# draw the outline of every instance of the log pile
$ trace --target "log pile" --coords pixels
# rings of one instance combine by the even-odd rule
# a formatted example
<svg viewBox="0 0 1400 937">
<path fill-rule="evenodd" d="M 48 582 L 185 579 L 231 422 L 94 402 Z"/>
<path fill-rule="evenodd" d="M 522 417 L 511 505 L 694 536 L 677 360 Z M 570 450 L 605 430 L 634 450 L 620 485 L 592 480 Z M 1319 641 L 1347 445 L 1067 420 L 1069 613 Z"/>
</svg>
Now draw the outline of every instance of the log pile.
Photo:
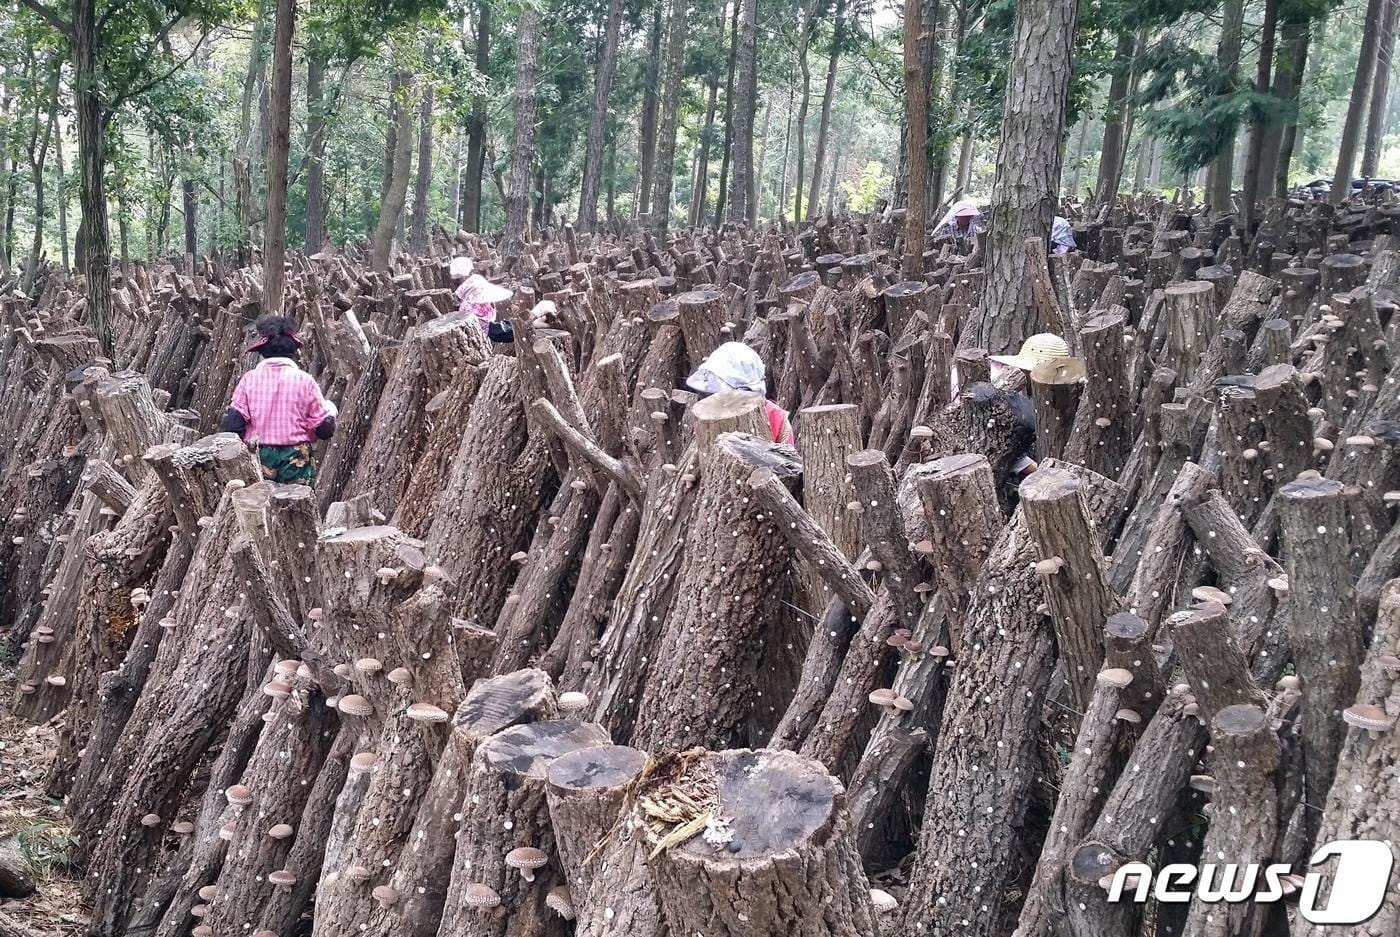
<svg viewBox="0 0 1400 937">
<path fill-rule="evenodd" d="M 936 244 L 921 280 L 901 280 L 889 219 L 841 216 L 806 225 L 577 236 L 569 229 L 503 254 L 487 238 L 439 232 L 428 251 L 371 274 L 357 249 L 292 259 L 285 302 L 308 338 L 302 362 L 340 406 L 340 431 L 319 449 L 316 489 L 262 481 L 255 458 L 236 436 L 216 433 L 262 301 L 257 267 L 133 265 L 117 290 L 116 360 L 104 360 L 82 316 L 82 281 L 51 272 L 30 295 L 1 296 L 0 626 L 19 659 L 15 714 L 62 729 L 49 792 L 64 799 L 95 935 L 486 937 L 721 935 L 1234 935 L 1316 930 L 1285 902 L 1153 909 L 1109 898 L 1108 883 L 1129 862 L 1290 862 L 1300 874 L 1315 847 L 1343 837 L 1400 842 L 1400 802 L 1387 787 L 1400 754 L 1400 524 L 1400 363 L 1392 359 L 1400 269 L 1392 205 L 1271 203 L 1256 233 L 1176 203 L 1132 197 L 1074 214 L 1081 250 L 1036 266 L 1043 326 L 1063 330 L 1075 357 L 995 376 L 966 328 L 982 284 L 979 259 Z M 775 443 L 759 396 L 729 391 L 698 399 L 682 379 L 721 342 L 744 338 L 767 362 L 769 398 L 792 411 L 797 447 Z M 493 347 L 453 305 L 446 259 L 457 251 L 512 290 L 513 345 Z M 1362 934 L 1395 933 L 1400 913 L 1393 888 Z"/>
</svg>

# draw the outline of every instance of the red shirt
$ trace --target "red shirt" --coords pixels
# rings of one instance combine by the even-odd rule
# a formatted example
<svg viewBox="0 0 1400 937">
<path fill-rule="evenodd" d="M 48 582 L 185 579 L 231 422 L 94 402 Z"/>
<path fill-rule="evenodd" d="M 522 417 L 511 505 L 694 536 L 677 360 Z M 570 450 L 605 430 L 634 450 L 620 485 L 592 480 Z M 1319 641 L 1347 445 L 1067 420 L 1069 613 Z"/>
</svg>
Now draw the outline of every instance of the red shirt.
<svg viewBox="0 0 1400 937">
<path fill-rule="evenodd" d="M 244 436 L 251 444 L 283 446 L 296 445 L 314 440 L 316 428 L 328 417 L 336 414 L 336 408 L 323 395 L 315 379 L 301 369 L 289 358 L 274 357 L 265 359 L 241 377 L 233 394 L 231 406 L 243 416 L 247 424 Z"/>
</svg>

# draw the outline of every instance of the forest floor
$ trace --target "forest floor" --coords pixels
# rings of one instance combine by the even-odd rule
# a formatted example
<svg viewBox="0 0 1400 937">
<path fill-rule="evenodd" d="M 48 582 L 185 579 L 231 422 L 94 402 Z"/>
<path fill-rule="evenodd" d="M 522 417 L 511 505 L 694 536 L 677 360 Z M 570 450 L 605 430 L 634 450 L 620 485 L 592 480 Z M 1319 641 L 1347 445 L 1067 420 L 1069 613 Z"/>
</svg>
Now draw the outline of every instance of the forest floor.
<svg viewBox="0 0 1400 937">
<path fill-rule="evenodd" d="M 70 828 L 58 802 L 48 797 L 43 790 L 57 746 L 57 732 L 52 724 L 36 726 L 15 717 L 7 706 L 0 706 L 0 839 L 17 835 L 38 885 L 38 892 L 26 899 L 0 901 L 0 935 L 22 937 L 67 937 L 81 933 L 85 924 L 78 884 L 67 861 Z M 14 690 L 14 669 L 0 664 L 0 700 L 10 700 Z"/>
</svg>

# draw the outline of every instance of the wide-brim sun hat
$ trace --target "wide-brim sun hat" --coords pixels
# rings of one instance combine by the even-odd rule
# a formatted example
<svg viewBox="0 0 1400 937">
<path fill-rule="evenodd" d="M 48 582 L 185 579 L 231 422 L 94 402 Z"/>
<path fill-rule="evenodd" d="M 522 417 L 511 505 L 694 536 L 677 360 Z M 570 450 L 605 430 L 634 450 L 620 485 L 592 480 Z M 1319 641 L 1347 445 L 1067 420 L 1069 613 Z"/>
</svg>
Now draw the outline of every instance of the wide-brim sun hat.
<svg viewBox="0 0 1400 937">
<path fill-rule="evenodd" d="M 514 295 L 511 290 L 493 283 L 478 274 L 474 274 L 467 279 L 458 294 L 459 300 L 468 302 L 481 303 L 499 303 L 511 299 Z"/>
<path fill-rule="evenodd" d="M 970 204 L 966 204 L 956 209 L 953 213 L 953 217 L 975 217 L 983 213 L 974 205 Z"/>
<path fill-rule="evenodd" d="M 1040 333 L 1027 338 L 1016 355 L 999 355 L 989 356 L 989 360 L 1005 366 L 1029 372 L 1037 365 L 1046 361 L 1070 356 L 1070 350 L 1066 341 L 1061 337 L 1052 333 Z"/>
<path fill-rule="evenodd" d="M 452 279 L 459 280 L 465 279 L 471 275 L 473 271 L 473 263 L 471 257 L 461 256 L 453 257 L 449 266 L 449 274 Z"/>
</svg>

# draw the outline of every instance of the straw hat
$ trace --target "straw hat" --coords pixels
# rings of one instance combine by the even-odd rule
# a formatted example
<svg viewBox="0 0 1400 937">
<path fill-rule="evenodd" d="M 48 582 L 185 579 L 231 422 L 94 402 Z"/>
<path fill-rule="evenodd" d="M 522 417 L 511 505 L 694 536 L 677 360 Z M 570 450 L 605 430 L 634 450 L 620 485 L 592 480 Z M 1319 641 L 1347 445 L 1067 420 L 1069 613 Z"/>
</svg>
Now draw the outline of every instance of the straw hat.
<svg viewBox="0 0 1400 937">
<path fill-rule="evenodd" d="M 989 360 L 1005 366 L 1029 372 L 1038 364 L 1058 358 L 1071 356 L 1069 346 L 1063 338 L 1052 333 L 1040 333 L 1027 338 L 1023 343 L 1018 354 L 989 356 Z"/>
<path fill-rule="evenodd" d="M 457 280 L 461 280 L 466 278 L 472 274 L 473 270 L 473 263 L 471 257 L 461 256 L 453 257 L 449 266 L 449 274 L 452 279 Z"/>
<path fill-rule="evenodd" d="M 459 301 L 478 303 L 496 303 L 503 302 L 512 298 L 514 294 L 511 290 L 490 282 L 477 273 L 469 276 L 460 288 L 457 294 Z"/>
</svg>

